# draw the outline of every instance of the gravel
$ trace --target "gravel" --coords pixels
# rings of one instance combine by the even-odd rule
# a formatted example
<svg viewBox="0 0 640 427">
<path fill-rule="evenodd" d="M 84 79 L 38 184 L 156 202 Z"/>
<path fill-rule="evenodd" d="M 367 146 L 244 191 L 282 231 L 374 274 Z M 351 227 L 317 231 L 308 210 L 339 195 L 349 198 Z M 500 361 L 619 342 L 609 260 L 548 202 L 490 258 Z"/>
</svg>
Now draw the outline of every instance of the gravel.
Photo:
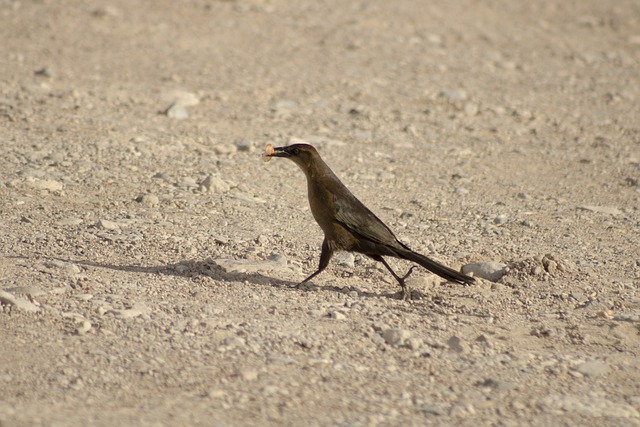
<svg viewBox="0 0 640 427">
<path fill-rule="evenodd" d="M 640 109 L 638 30 L 634 1 L 528 2 L 399 2 L 162 1 L 153 6 L 118 0 L 106 4 L 0 1 L 0 76 L 0 400 L 1 426 L 217 425 L 224 426 L 426 425 L 639 425 L 640 209 L 638 141 Z M 475 285 L 451 284 L 420 268 L 408 280 L 413 300 L 398 299 L 398 286 L 383 266 L 361 255 L 341 254 L 307 286 L 292 287 L 316 269 L 323 235 L 309 212 L 304 175 L 285 158 L 262 163 L 260 153 L 267 142 L 277 146 L 299 139 L 313 143 L 340 179 L 411 248 L 457 269 L 477 265 Z M 389 258 L 393 270 L 406 273 L 411 264 Z"/>
</svg>

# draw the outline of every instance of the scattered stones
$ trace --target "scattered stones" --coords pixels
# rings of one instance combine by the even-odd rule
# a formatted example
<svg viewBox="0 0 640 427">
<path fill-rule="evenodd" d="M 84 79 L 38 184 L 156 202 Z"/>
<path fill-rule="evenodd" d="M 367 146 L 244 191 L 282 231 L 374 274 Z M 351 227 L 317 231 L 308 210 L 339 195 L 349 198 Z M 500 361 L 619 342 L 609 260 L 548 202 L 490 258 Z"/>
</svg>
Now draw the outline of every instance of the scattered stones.
<svg viewBox="0 0 640 427">
<path fill-rule="evenodd" d="M 494 282 L 499 281 L 508 271 L 508 267 L 506 264 L 498 262 L 486 262 L 482 263 L 474 263 L 468 264 L 462 267 L 462 273 L 485 279 Z"/>
<path fill-rule="evenodd" d="M 637 425 L 640 400 L 637 357 L 640 304 L 637 236 L 640 169 L 636 46 L 625 44 L 640 32 L 625 0 L 616 9 L 592 0 L 578 9 L 594 14 L 578 29 L 568 7 L 523 7 L 520 1 L 505 12 L 473 1 L 462 7 L 439 3 L 434 17 L 416 2 L 376 2 L 363 8 L 346 2 L 283 3 L 263 0 L 193 2 L 193 7 L 156 8 L 151 18 L 139 4 L 111 14 L 109 3 L 80 2 L 82 7 L 65 7 L 57 2 L 4 0 L 0 5 L 6 35 L 0 89 L 0 288 L 6 293 L 0 305 L 1 425 L 119 423 L 223 423 L 347 425 L 515 425 L 538 424 Z M 382 265 L 355 253 L 336 254 L 326 270 L 303 289 L 289 289 L 317 268 L 323 234 L 308 207 L 304 174 L 289 160 L 276 160 L 264 168 L 258 155 L 266 144 L 285 145 L 294 133 L 316 146 L 337 175 L 412 248 L 449 259 L 496 262 L 502 277 L 477 278 L 475 286 L 455 286 L 419 267 L 407 280 L 412 300 L 397 299 L 398 285 Z M 108 40 L 112 52 L 128 51 L 115 66 L 104 62 L 100 49 L 85 52 L 89 40 L 72 44 L 79 22 L 100 45 Z M 306 67 L 328 52 L 338 67 Z M 390 258 L 397 273 L 405 274 L 412 263 Z M 530 20 L 542 40 L 518 29 Z M 168 91 L 159 101 L 157 91 L 184 85 L 195 90 Z M 504 40 L 526 47 L 530 60 Z M 137 20 L 154 22 L 138 32 Z M 170 40 L 178 21 L 180 40 Z M 65 63 L 82 56 L 83 65 Z"/>
</svg>

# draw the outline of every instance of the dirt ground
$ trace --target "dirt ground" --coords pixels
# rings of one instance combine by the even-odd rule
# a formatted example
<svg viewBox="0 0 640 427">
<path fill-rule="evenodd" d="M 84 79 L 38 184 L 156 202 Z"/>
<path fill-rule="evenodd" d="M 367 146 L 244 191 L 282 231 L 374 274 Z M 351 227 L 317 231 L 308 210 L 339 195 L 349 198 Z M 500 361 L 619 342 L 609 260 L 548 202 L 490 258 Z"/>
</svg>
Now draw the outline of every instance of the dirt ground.
<svg viewBox="0 0 640 427">
<path fill-rule="evenodd" d="M 0 426 L 256 426 L 534 425 L 640 426 L 640 2 L 632 0 L 364 1 L 205 0 L 161 1 L 0 0 Z M 297 138 L 311 142 L 346 185 L 411 247 L 456 269 L 471 263 L 503 262 L 506 274 L 496 282 L 481 279 L 473 287 L 446 283 L 422 269 L 409 279 L 415 299 L 399 301 L 396 284 L 382 266 L 360 256 L 341 255 L 305 289 L 290 288 L 317 266 L 322 235 L 308 208 L 304 175 L 289 160 L 260 161 L 265 144 L 284 145 Z M 410 264 L 389 260 L 401 272 Z"/>
</svg>

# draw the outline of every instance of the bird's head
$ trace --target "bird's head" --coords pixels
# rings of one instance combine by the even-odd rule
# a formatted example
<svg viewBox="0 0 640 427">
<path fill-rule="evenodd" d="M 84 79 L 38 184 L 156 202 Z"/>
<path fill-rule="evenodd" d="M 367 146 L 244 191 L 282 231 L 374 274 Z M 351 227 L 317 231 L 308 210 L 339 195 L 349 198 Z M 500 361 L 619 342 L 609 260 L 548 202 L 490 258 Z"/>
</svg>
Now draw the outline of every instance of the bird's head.
<svg viewBox="0 0 640 427">
<path fill-rule="evenodd" d="M 280 147 L 274 147 L 271 153 L 265 153 L 264 156 L 268 158 L 273 157 L 281 157 L 290 159 L 298 165 L 302 170 L 306 172 L 310 169 L 312 164 L 315 159 L 319 158 L 319 155 L 315 148 L 311 145 L 302 143 L 301 143 Z"/>
</svg>

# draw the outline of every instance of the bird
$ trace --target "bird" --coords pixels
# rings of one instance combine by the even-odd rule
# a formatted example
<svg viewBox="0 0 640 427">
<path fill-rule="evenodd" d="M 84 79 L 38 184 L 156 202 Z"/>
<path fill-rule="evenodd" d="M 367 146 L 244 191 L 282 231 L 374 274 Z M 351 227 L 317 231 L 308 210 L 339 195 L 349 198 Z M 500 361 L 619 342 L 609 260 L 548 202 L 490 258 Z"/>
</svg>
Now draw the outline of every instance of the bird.
<svg viewBox="0 0 640 427">
<path fill-rule="evenodd" d="M 407 260 L 418 264 L 435 274 L 449 281 L 461 284 L 472 284 L 475 279 L 435 261 L 411 249 L 397 238 L 392 231 L 347 188 L 324 161 L 312 145 L 304 143 L 298 143 L 287 146 L 274 147 L 269 143 L 263 155 L 266 161 L 274 157 L 286 158 L 294 162 L 306 175 L 309 204 L 312 215 L 324 233 L 318 269 L 295 286 L 299 287 L 314 278 L 325 269 L 336 251 L 344 251 L 360 253 L 376 261 L 381 262 L 392 275 L 401 287 L 401 296 L 403 300 L 410 299 L 411 295 L 405 281 L 416 266 L 411 267 L 407 274 L 401 277 L 391 268 L 384 258 L 386 256 Z"/>
</svg>

